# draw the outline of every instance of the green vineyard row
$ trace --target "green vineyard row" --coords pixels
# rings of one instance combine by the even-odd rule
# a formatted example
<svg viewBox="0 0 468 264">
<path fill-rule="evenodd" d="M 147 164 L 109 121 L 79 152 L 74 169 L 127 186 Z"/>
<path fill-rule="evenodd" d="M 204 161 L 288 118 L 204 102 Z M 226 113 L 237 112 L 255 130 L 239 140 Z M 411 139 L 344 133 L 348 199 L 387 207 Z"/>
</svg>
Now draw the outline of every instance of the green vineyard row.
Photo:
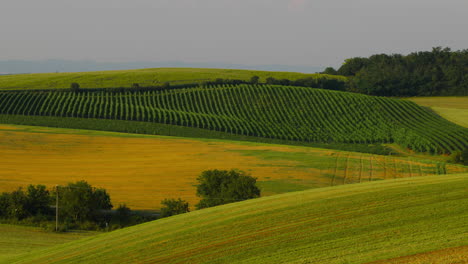
<svg viewBox="0 0 468 264">
<path fill-rule="evenodd" d="M 162 91 L 84 92 L 40 92 L 28 91 L 0 93 L 0 114 L 7 115 L 42 116 L 119 120 L 174 125 L 243 136 L 301 142 L 338 143 L 355 144 L 395 143 L 421 152 L 448 153 L 468 147 L 468 130 L 449 122 L 412 102 L 389 98 L 373 97 L 357 94 L 298 87 L 254 85 L 218 86 Z"/>
</svg>

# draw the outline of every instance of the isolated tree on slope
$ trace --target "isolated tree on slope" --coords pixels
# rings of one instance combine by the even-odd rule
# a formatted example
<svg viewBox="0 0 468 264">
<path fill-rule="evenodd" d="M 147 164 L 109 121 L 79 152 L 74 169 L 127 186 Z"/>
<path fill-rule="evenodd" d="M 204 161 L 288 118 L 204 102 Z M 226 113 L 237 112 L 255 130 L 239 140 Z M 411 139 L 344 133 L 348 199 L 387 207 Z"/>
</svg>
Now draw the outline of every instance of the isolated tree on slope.
<svg viewBox="0 0 468 264">
<path fill-rule="evenodd" d="M 244 172 L 239 170 L 208 170 L 203 172 L 197 179 L 199 183 L 197 187 L 197 195 L 202 198 L 196 206 L 199 209 L 250 199 L 260 197 L 260 190 L 256 185 L 256 178 L 255 178 Z"/>
</svg>

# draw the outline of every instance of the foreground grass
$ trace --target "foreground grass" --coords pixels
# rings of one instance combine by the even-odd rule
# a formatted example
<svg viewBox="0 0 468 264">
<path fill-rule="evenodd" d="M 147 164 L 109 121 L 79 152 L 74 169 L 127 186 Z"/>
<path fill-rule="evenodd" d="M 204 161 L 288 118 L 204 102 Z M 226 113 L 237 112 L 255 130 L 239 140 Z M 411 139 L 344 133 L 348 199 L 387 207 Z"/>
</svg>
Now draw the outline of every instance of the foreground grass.
<svg viewBox="0 0 468 264">
<path fill-rule="evenodd" d="M 159 85 L 168 82 L 175 84 L 194 83 L 198 83 L 219 78 L 226 79 L 235 79 L 248 80 L 253 76 L 259 76 L 262 83 L 269 77 L 294 80 L 302 78 L 320 76 L 316 74 L 308 74 L 289 72 L 279 72 L 225 69 L 184 68 L 183 68 L 155 68 L 151 69 L 108 71 L 70 73 L 58 73 L 24 74 L 0 76 L 0 90 L 23 89 L 40 89 L 69 88 L 71 83 L 76 82 L 83 88 L 131 87 L 132 83 L 138 83 L 142 86 L 150 86 Z M 319 75 L 329 78 L 334 78 L 345 79 L 345 77 L 338 77 L 326 75 Z"/>
<path fill-rule="evenodd" d="M 419 97 L 408 99 L 420 105 L 430 107 L 434 111 L 444 118 L 457 124 L 468 128 L 468 96 L 464 96 L 462 97 Z"/>
<path fill-rule="evenodd" d="M 193 212 L 140 225 L 34 252 L 15 258 L 9 259 L 8 263 L 287 263 L 364 263 L 467 245 L 468 241 L 467 231 L 468 199 L 466 192 L 468 185 L 468 175 L 459 175 L 422 177 L 331 187 L 267 197 Z"/>
<path fill-rule="evenodd" d="M 89 232 L 81 231 L 62 233 L 47 232 L 40 228 L 20 226 L 0 224 L 0 263 L 3 259 L 23 254 L 31 251 L 37 249 L 49 247 L 98 234 L 95 232 Z"/>
<path fill-rule="evenodd" d="M 166 198 L 181 198 L 187 200 L 192 206 L 199 201 L 196 195 L 196 178 L 202 171 L 210 169 L 228 169 L 237 168 L 250 172 L 258 180 L 264 196 L 328 186 L 434 174 L 439 173 L 438 166 L 445 166 L 446 173 L 459 173 L 468 171 L 467 167 L 407 157 L 393 157 L 315 148 L 207 139 L 200 139 L 154 136 L 83 130 L 22 126 L 0 125 L 0 191 L 11 191 L 21 186 L 32 184 L 44 184 L 49 187 L 74 181 L 85 180 L 94 186 L 105 188 L 110 193 L 114 206 L 125 203 L 132 209 L 154 210 L 160 208 L 160 201 Z"/>
</svg>

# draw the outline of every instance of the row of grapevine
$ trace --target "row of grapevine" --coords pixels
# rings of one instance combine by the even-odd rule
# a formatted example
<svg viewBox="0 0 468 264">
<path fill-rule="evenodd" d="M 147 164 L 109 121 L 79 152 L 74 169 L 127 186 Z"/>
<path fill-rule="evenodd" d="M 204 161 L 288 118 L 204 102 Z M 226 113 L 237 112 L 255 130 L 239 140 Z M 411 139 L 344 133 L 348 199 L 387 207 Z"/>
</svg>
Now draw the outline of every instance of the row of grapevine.
<svg viewBox="0 0 468 264">
<path fill-rule="evenodd" d="M 66 117 L 120 120 L 167 124 L 211 130 L 239 135 L 305 142 L 330 142 L 367 144 L 378 143 L 396 143 L 415 150 L 445 153 L 463 149 L 468 146 L 468 130 L 449 122 L 409 101 L 324 90 L 297 87 L 258 85 L 221 85 L 207 87 L 159 91 L 123 92 L 44 92 L 25 91 L 19 92 L 0 92 L 0 114 L 11 115 Z"/>
</svg>

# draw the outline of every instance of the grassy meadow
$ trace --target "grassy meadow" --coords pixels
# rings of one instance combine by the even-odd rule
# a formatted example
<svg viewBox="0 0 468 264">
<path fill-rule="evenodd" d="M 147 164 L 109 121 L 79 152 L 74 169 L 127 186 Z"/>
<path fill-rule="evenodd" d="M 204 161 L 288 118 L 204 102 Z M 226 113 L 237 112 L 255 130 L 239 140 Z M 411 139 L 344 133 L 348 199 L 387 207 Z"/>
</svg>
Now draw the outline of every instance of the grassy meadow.
<svg viewBox="0 0 468 264">
<path fill-rule="evenodd" d="M 158 209 L 162 199 L 180 197 L 190 202 L 192 206 L 199 201 L 196 195 L 196 178 L 202 171 L 210 169 L 228 169 L 235 168 L 247 171 L 258 178 L 263 195 L 272 195 L 281 193 L 335 185 L 444 173 L 459 173 L 468 171 L 466 167 L 444 163 L 440 160 L 429 160 L 404 157 L 383 156 L 305 147 L 205 139 L 197 139 L 128 134 L 82 130 L 5 125 L 0 126 L 0 191 L 8 191 L 31 184 L 44 184 L 49 187 L 79 180 L 86 180 L 92 185 L 102 187 L 108 190 L 115 206 L 123 202 L 133 209 Z"/>
<path fill-rule="evenodd" d="M 82 231 L 74 231 L 63 233 L 57 233 L 44 231 L 43 229 L 35 227 L 31 227 L 12 225 L 0 224 L 0 263 L 3 259 L 24 254 L 36 249 L 41 249 L 87 237 L 98 234 L 96 232 Z"/>
<path fill-rule="evenodd" d="M 82 88 L 99 88 L 122 87 L 130 87 L 134 83 L 138 83 L 142 86 L 151 86 L 160 85 L 166 82 L 173 84 L 198 83 L 206 81 L 212 81 L 218 78 L 248 80 L 253 76 L 260 76 L 260 81 L 264 82 L 269 76 L 278 79 L 286 79 L 295 80 L 308 77 L 313 77 L 322 76 L 327 78 L 340 79 L 346 78 L 327 75 L 308 74 L 289 72 L 279 72 L 244 70 L 222 69 L 186 68 L 152 68 L 150 69 L 126 70 L 71 73 L 56 73 L 22 74 L 0 76 L 0 90 L 31 89 L 43 89 L 70 88 L 70 84 L 74 82 L 79 83 Z"/>
<path fill-rule="evenodd" d="M 468 128 L 468 96 L 462 96 L 458 97 L 418 97 L 410 98 L 408 99 L 422 106 L 430 107 L 434 111 L 441 116 L 448 120 L 464 127 Z"/>
<path fill-rule="evenodd" d="M 327 263 L 332 264 L 382 262 L 377 263 L 447 263 L 448 257 L 440 254 L 441 250 L 453 254 L 450 258 L 459 260 L 466 256 L 467 234 L 468 200 L 466 194 L 468 186 L 468 174 L 408 178 L 330 187 L 278 195 L 215 207 L 163 219 L 36 251 L 10 259 L 6 263 L 152 263 Z M 418 262 L 422 254 L 427 261 Z"/>
</svg>

